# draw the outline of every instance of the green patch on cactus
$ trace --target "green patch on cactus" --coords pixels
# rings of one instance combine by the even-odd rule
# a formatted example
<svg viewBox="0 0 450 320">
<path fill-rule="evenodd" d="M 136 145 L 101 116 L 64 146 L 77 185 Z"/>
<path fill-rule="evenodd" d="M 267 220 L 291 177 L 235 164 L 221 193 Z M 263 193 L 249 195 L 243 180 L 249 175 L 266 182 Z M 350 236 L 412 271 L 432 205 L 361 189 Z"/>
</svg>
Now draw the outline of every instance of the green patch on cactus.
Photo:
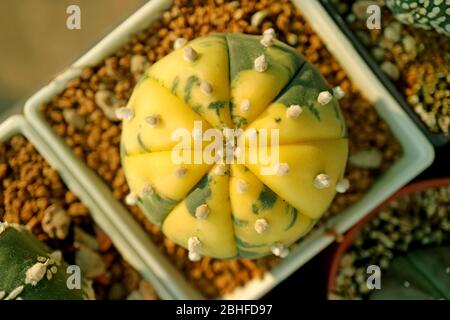
<svg viewBox="0 0 450 320">
<path fill-rule="evenodd" d="M 124 159 L 127 155 L 128 157 L 128 153 L 125 146 L 123 142 L 121 142 L 120 145 L 120 155 L 121 159 Z"/>
<path fill-rule="evenodd" d="M 234 224 L 239 227 L 244 227 L 248 225 L 250 223 L 246 220 L 240 219 L 234 215 L 232 214 L 231 213 L 231 217 Z"/>
<path fill-rule="evenodd" d="M 265 255 L 265 253 L 254 252 L 243 249 L 242 248 L 238 248 L 238 254 L 239 258 L 241 258 L 254 259 L 259 258 Z"/>
<path fill-rule="evenodd" d="M 272 209 L 277 199 L 277 195 L 270 189 L 264 185 L 258 197 L 257 203 L 253 204 L 252 205 L 252 213 L 255 214 L 259 214 L 261 210 L 267 210 Z"/>
<path fill-rule="evenodd" d="M 236 244 L 239 249 L 242 248 L 246 249 L 257 248 L 267 247 L 269 245 L 267 244 L 254 244 L 246 242 L 238 237 L 236 235 L 235 238 Z"/>
<path fill-rule="evenodd" d="M 209 109 L 214 109 L 216 112 L 217 116 L 220 116 L 220 110 L 226 108 L 224 107 L 228 104 L 226 102 L 220 101 L 213 101 L 215 102 L 211 102 L 208 106 Z"/>
<path fill-rule="evenodd" d="M 137 136 L 138 143 L 141 148 L 144 152 L 150 153 L 151 152 L 150 148 L 148 148 L 145 144 L 142 139 L 141 132 L 139 132 Z"/>
<path fill-rule="evenodd" d="M 136 84 L 135 87 L 136 88 L 140 86 L 145 80 L 149 78 L 149 75 L 145 73 L 139 78 L 139 79 Z"/>
<path fill-rule="evenodd" d="M 210 182 L 208 176 L 205 176 L 197 185 L 193 191 L 186 197 L 185 202 L 186 207 L 190 214 L 195 217 L 196 210 L 199 205 L 205 204 L 207 200 L 211 197 L 212 192 L 211 191 Z"/>
<path fill-rule="evenodd" d="M 247 125 L 248 124 L 248 120 L 246 118 L 239 116 L 232 116 L 232 120 L 235 125 L 237 129 L 241 128 Z"/>
<path fill-rule="evenodd" d="M 63 261 L 60 252 L 52 252 L 45 244 L 41 242 L 30 232 L 25 227 L 13 224 L 0 223 L 0 268 L 2 275 L 0 278 L 0 291 L 1 299 L 46 300 L 79 300 L 93 298 L 93 293 L 92 289 L 83 278 L 80 281 L 80 288 L 69 289 L 68 285 L 73 283 L 68 277 L 67 269 L 68 267 L 67 263 Z"/>
<path fill-rule="evenodd" d="M 441 1 L 423 1 L 419 4 L 417 0 L 387 0 L 386 3 L 387 7 L 391 10 L 396 19 L 403 23 L 419 28 L 427 30 L 433 29 L 439 33 L 450 36 L 450 6 L 449 2 L 445 0 Z"/>
<path fill-rule="evenodd" d="M 203 107 L 201 105 L 197 104 L 195 105 L 194 105 L 191 107 L 193 111 L 200 115 L 203 113 Z"/>
<path fill-rule="evenodd" d="M 289 230 L 292 226 L 293 227 L 296 221 L 298 216 L 298 212 L 297 209 L 289 205 L 286 208 L 286 213 L 290 215 L 290 220 L 286 228 L 285 227 L 285 231 Z"/>
<path fill-rule="evenodd" d="M 158 192 L 154 191 L 151 195 L 143 197 L 138 200 L 138 204 L 139 204 L 141 208 L 146 214 L 151 221 L 153 223 L 159 226 L 165 218 L 170 211 L 177 205 L 178 201 L 167 197 L 161 196 Z"/>
<path fill-rule="evenodd" d="M 264 185 L 263 188 L 260 193 L 258 199 L 260 206 L 261 210 L 271 209 L 274 205 L 277 199 L 277 197 L 276 193 Z"/>
<path fill-rule="evenodd" d="M 313 114 L 317 121 L 321 121 L 320 113 L 317 107 L 318 103 L 317 98 L 320 92 L 330 90 L 325 80 L 314 66 L 307 62 L 297 73 L 296 75 L 280 95 L 276 102 L 284 104 L 287 107 L 297 104 L 305 107 Z M 339 117 L 338 113 L 337 117 Z"/>
<path fill-rule="evenodd" d="M 199 85 L 200 83 L 200 81 L 198 77 L 194 75 L 192 75 L 187 79 L 184 91 L 184 99 L 186 103 L 190 102 L 191 98 L 192 90 L 195 85 Z"/>
<path fill-rule="evenodd" d="M 450 275 L 449 271 L 450 265 L 450 247 L 434 247 L 425 249 L 417 250 L 395 258 L 388 268 L 387 272 L 384 272 L 381 279 L 381 289 L 374 290 L 369 299 L 376 300 L 427 300 L 431 299 L 436 300 L 450 300 Z"/>
<path fill-rule="evenodd" d="M 175 94 L 178 88 L 180 81 L 180 80 L 179 76 L 176 76 L 172 84 L 171 90 L 172 94 Z"/>
<path fill-rule="evenodd" d="M 233 82 L 240 72 L 244 70 L 253 70 L 255 58 L 256 58 L 262 54 L 265 54 L 269 67 L 269 69 L 278 66 L 282 72 L 286 72 L 289 78 L 294 75 L 304 62 L 304 58 L 296 52 L 294 48 L 288 46 L 276 39 L 273 45 L 267 48 L 261 45 L 262 36 L 251 36 L 237 33 L 227 34 L 228 47 L 229 49 L 230 61 L 234 61 L 230 65 L 230 78 Z M 245 43 L 245 51 L 243 46 Z"/>
<path fill-rule="evenodd" d="M 203 39 L 197 43 L 201 47 L 212 47 L 223 46 L 227 51 L 228 49 L 226 42 L 222 41 L 213 41 L 215 37 L 216 38 L 223 40 L 226 38 L 225 35 L 221 34 L 209 34 L 208 37 L 203 40 Z"/>
</svg>

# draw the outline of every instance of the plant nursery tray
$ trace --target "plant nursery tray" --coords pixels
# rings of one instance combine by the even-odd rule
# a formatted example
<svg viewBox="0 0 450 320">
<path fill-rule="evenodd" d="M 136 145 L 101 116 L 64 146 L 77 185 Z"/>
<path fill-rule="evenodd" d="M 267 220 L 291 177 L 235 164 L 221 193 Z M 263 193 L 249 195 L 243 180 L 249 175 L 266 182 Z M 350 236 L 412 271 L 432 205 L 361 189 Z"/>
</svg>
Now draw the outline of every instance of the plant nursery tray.
<svg viewBox="0 0 450 320">
<path fill-rule="evenodd" d="M 26 116 L 35 129 L 45 140 L 67 169 L 66 178 L 70 183 L 83 186 L 83 192 L 88 194 L 90 199 L 95 199 L 93 204 L 103 212 L 101 216 L 107 230 L 119 248 L 125 249 L 129 263 L 138 263 L 137 269 L 152 276 L 152 283 L 160 289 L 162 298 L 185 299 L 194 299 L 203 298 L 202 294 L 191 287 L 182 275 L 156 247 L 149 238 L 146 232 L 133 218 L 123 205 L 116 200 L 107 186 L 94 171 L 86 166 L 53 130 L 41 111 L 40 106 L 62 92 L 69 80 L 79 76 L 83 67 L 95 65 L 127 42 L 129 36 L 138 32 L 160 17 L 164 11 L 171 6 L 172 1 L 152 0 L 146 4 L 76 62 L 71 68 L 38 92 L 27 101 L 25 109 Z M 387 123 L 404 150 L 402 158 L 392 165 L 375 183 L 363 198 L 342 212 L 331 218 L 327 225 L 340 233 L 345 232 L 388 197 L 430 165 L 434 158 L 434 150 L 428 141 L 368 66 L 318 1 L 308 1 L 298 0 L 293 2 L 301 11 L 354 82 L 358 84 L 362 94 L 375 106 L 378 113 Z M 294 247 L 290 255 L 265 274 L 262 279 L 253 279 L 244 286 L 220 298 L 227 299 L 258 299 L 334 241 L 334 237 L 326 233 L 324 226 L 316 230 Z"/>
<path fill-rule="evenodd" d="M 5 142 L 17 135 L 22 135 L 34 146 L 39 154 L 47 161 L 50 166 L 56 170 L 69 190 L 75 194 L 89 210 L 90 214 L 97 225 L 103 230 L 107 230 L 108 235 L 112 238 L 112 242 L 124 259 L 130 263 L 145 278 L 153 284 L 155 277 L 153 273 L 142 260 L 132 252 L 129 243 L 124 240 L 122 235 L 99 206 L 87 189 L 85 189 L 73 175 L 74 171 L 69 169 L 64 161 L 64 157 L 57 156 L 54 151 L 36 132 L 23 115 L 13 115 L 0 124 L 0 143 Z M 165 288 L 159 285 L 159 281 L 156 281 L 154 287 L 160 297 L 165 298 L 172 297 Z"/>
<path fill-rule="evenodd" d="M 431 142 L 434 146 L 439 147 L 444 145 L 450 142 L 450 135 L 446 135 L 442 133 L 434 133 L 430 131 L 417 114 L 408 104 L 403 95 L 397 89 L 394 84 L 389 78 L 381 69 L 379 64 L 375 60 L 365 46 L 361 42 L 350 28 L 342 17 L 331 3 L 329 0 L 320 0 L 320 1 L 328 13 L 332 18 L 335 24 L 349 40 L 351 44 L 356 50 L 380 81 L 386 88 L 392 97 L 396 100 L 398 104 L 414 122 Z"/>
</svg>

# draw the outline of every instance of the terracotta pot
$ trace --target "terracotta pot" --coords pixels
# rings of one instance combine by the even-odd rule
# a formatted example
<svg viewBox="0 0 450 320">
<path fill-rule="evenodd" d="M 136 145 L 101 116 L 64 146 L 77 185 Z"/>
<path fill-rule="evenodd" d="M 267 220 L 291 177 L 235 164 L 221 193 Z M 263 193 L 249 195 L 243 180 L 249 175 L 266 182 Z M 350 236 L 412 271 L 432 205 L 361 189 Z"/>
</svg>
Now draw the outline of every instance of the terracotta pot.
<svg viewBox="0 0 450 320">
<path fill-rule="evenodd" d="M 380 211 L 382 209 L 391 203 L 392 201 L 412 193 L 420 192 L 430 188 L 440 187 L 450 184 L 450 178 L 436 178 L 438 179 L 433 179 L 415 182 L 408 185 L 401 189 L 373 210 L 360 221 L 351 229 L 346 233 L 341 243 L 336 244 L 334 250 L 332 250 L 328 271 L 327 294 L 332 293 L 334 286 L 340 263 L 342 257 L 351 245 L 356 234 L 361 230 L 363 226 L 374 218 Z"/>
</svg>

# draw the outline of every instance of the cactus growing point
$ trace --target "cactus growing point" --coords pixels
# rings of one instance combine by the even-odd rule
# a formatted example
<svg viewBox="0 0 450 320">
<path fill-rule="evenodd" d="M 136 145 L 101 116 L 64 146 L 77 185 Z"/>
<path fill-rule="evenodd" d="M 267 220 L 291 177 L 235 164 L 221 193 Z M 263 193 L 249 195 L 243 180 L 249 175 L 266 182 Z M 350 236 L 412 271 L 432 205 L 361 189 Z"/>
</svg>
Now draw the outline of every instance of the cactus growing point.
<svg viewBox="0 0 450 320">
<path fill-rule="evenodd" d="M 267 32 L 262 37 L 239 34 L 216 34 L 196 39 L 188 43 L 178 41 L 176 50 L 150 67 L 136 86 L 127 106 L 133 117 L 124 119 L 121 146 L 122 164 L 131 191 L 129 204 L 137 203 L 152 222 L 160 226 L 167 237 L 189 250 L 190 259 L 196 261 L 205 256 L 220 258 L 256 258 L 272 253 L 283 258 L 289 253 L 288 247 L 309 231 L 326 210 L 338 190 L 345 191 L 349 186 L 342 185 L 348 150 L 346 126 L 337 101 L 344 93 L 330 89 L 318 70 L 294 49 L 275 39 L 274 35 Z M 202 132 L 215 127 L 222 134 L 220 144 L 226 149 L 217 151 L 215 163 L 192 161 L 181 165 L 173 162 L 173 150 L 178 144 L 171 134 L 180 128 L 192 133 L 183 148 L 191 150 L 190 161 L 207 150 L 206 143 L 196 146 L 204 138 L 195 126 L 194 122 L 201 123 Z M 279 135 L 279 156 L 272 175 L 261 174 L 263 163 L 250 161 L 260 148 L 249 148 L 249 139 L 259 138 L 265 130 L 277 131 Z M 267 150 L 269 154 L 274 150 L 275 139 L 269 133 Z M 242 163 L 228 162 L 230 152 L 232 159 L 242 158 Z M 146 119 L 151 116 L 159 118 L 150 125 Z M 242 134 L 234 134 L 231 129 L 240 129 Z"/>
</svg>

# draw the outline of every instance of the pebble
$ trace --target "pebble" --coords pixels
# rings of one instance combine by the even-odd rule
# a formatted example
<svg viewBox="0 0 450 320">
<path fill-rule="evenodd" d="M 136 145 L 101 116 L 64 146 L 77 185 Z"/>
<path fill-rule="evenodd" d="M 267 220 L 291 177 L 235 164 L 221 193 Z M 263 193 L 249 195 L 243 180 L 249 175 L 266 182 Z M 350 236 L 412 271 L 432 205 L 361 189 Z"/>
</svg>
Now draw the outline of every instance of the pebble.
<svg viewBox="0 0 450 320">
<path fill-rule="evenodd" d="M 385 61 L 381 64 L 381 68 L 385 74 L 387 74 L 390 78 L 394 80 L 398 80 L 400 77 L 400 73 L 396 65 L 389 61 Z"/>
<path fill-rule="evenodd" d="M 254 13 L 251 18 L 251 25 L 255 27 L 257 27 L 261 25 L 264 20 L 268 15 L 268 13 L 266 10 L 262 10 Z"/>
<path fill-rule="evenodd" d="M 85 276 L 89 279 L 94 279 L 102 275 L 106 272 L 106 267 L 100 255 L 96 252 L 88 247 L 84 245 L 79 245 L 79 247 L 75 254 L 75 262 L 80 268 L 84 276 Z"/>
<path fill-rule="evenodd" d="M 125 105 L 125 104 L 117 99 L 112 91 L 106 90 L 100 90 L 95 93 L 95 101 L 98 107 L 102 110 L 104 115 L 111 121 L 121 121 L 117 115 L 117 110 Z"/>
<path fill-rule="evenodd" d="M 74 109 L 63 109 L 62 111 L 64 119 L 68 124 L 72 124 L 76 129 L 81 130 L 85 127 L 86 123 L 86 119 L 78 114 L 76 110 Z"/>
<path fill-rule="evenodd" d="M 383 159 L 383 155 L 380 150 L 373 148 L 371 149 L 361 150 L 354 153 L 350 155 L 349 161 L 351 165 L 361 168 L 374 169 L 379 168 L 381 164 Z"/>
<path fill-rule="evenodd" d="M 93 236 L 85 232 L 84 230 L 77 226 L 75 226 L 74 229 L 74 240 L 77 245 L 82 245 L 87 247 L 92 250 L 96 251 L 99 250 L 99 244 L 96 238 Z"/>
<path fill-rule="evenodd" d="M 367 1 L 363 0 L 361 1 L 357 1 L 353 3 L 352 7 L 352 11 L 355 16 L 359 19 L 366 19 L 367 15 L 368 17 L 367 9 L 369 6 L 374 5 L 378 5 L 378 2 L 376 1 Z"/>
<path fill-rule="evenodd" d="M 402 26 L 400 23 L 396 22 L 389 24 L 384 30 L 384 36 L 386 39 L 395 43 L 399 41 L 401 38 Z"/>
<path fill-rule="evenodd" d="M 68 235 L 71 222 L 71 218 L 70 217 L 65 210 L 60 207 L 56 206 L 51 206 L 45 210 L 44 216 L 41 222 L 42 230 L 48 234 L 50 238 L 56 238 L 61 240 L 65 239 Z"/>
</svg>

